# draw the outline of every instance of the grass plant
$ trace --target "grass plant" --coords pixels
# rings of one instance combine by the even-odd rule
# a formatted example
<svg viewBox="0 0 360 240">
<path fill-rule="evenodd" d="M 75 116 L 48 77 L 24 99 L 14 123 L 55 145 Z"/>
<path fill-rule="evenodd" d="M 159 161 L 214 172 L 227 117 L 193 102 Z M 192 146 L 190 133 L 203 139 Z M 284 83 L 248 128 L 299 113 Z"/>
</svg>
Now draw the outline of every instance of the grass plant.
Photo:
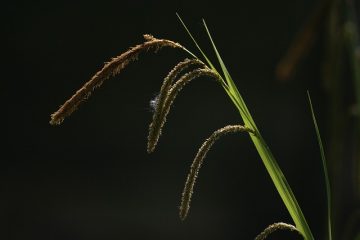
<svg viewBox="0 0 360 240">
<path fill-rule="evenodd" d="M 239 113 L 242 123 L 234 125 L 229 125 L 215 131 L 203 144 L 199 149 L 195 157 L 189 172 L 182 195 L 179 216 L 183 220 L 188 216 L 193 189 L 202 163 L 212 145 L 221 137 L 229 133 L 233 133 L 242 132 L 249 135 L 274 185 L 294 222 L 295 226 L 285 223 L 278 223 L 272 224 L 256 237 L 257 240 L 264 239 L 270 234 L 277 230 L 285 229 L 298 232 L 307 240 L 313 240 L 314 238 L 306 219 L 296 199 L 294 194 L 274 156 L 265 141 L 239 91 L 218 51 L 208 28 L 204 20 L 203 21 L 204 27 L 221 68 L 220 70 L 216 69 L 211 61 L 204 52 L 178 14 L 179 19 L 202 56 L 203 60 L 178 43 L 169 40 L 156 38 L 150 35 L 144 35 L 145 41 L 120 55 L 112 59 L 81 88 L 54 113 L 51 116 L 50 124 L 55 125 L 59 124 L 68 116 L 73 113 L 84 100 L 89 97 L 93 90 L 100 85 L 108 78 L 117 74 L 131 62 L 137 59 L 140 53 L 145 52 L 151 49 L 156 51 L 164 47 L 178 48 L 187 52 L 191 58 L 179 62 L 169 73 L 164 80 L 159 94 L 155 99 L 151 101 L 151 105 L 154 111 L 152 121 L 149 126 L 148 143 L 147 150 L 149 153 L 153 152 L 157 144 L 170 109 L 178 94 L 185 86 L 193 80 L 202 77 L 214 78 L 222 87 L 233 103 Z M 326 186 L 328 194 L 328 210 L 330 207 L 330 189 L 327 175 L 325 158 L 319 132 L 309 96 L 310 105 L 321 152 L 326 179 Z M 330 209 L 328 215 L 329 240 L 331 240 L 331 226 Z"/>
</svg>

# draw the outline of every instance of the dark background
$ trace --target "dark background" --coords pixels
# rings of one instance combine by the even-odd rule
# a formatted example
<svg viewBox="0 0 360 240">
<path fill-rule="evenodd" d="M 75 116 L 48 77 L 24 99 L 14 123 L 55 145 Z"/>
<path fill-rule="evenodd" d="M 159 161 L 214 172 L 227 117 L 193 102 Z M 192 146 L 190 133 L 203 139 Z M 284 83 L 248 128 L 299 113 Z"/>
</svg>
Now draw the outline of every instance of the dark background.
<svg viewBox="0 0 360 240">
<path fill-rule="evenodd" d="M 188 56 L 179 50 L 164 49 L 156 54 L 144 54 L 137 62 L 130 65 L 119 75 L 106 81 L 72 116 L 56 127 L 49 125 L 50 115 L 112 57 L 143 41 L 142 34 L 147 33 L 179 42 L 197 54 L 199 54 L 176 17 L 178 11 L 206 51 L 213 55 L 201 22 L 205 18 L 221 53 L 258 126 L 277 159 L 293 190 L 316 238 L 321 240 L 324 234 L 325 204 L 324 185 L 320 157 L 306 96 L 307 88 L 311 91 L 321 130 L 326 128 L 326 103 L 320 80 L 320 57 L 321 45 L 317 44 L 292 81 L 282 82 L 276 80 L 274 70 L 293 38 L 314 7 L 313 1 L 221 1 L 103 1 L 45 2 L 14 2 L 4 6 L 6 51 L 8 55 L 2 77 L 1 98 L 5 110 L 1 115 L 3 122 L 2 166 L 1 183 L 3 189 L 0 204 L 4 239 L 252 239 L 269 224 L 280 221 L 293 223 L 248 136 L 239 134 L 225 137 L 214 146 L 204 163 L 195 190 L 190 214 L 184 223 L 178 218 L 178 207 L 183 186 L 192 160 L 203 141 L 215 130 L 228 124 L 242 123 L 239 115 L 222 88 L 213 81 L 202 79 L 194 81 L 180 93 L 171 112 L 156 151 L 149 156 L 146 152 L 147 128 L 151 119 L 149 101 L 157 94 L 163 78 L 176 63 Z M 296 234 L 278 233 L 273 237 L 296 238 Z"/>
</svg>

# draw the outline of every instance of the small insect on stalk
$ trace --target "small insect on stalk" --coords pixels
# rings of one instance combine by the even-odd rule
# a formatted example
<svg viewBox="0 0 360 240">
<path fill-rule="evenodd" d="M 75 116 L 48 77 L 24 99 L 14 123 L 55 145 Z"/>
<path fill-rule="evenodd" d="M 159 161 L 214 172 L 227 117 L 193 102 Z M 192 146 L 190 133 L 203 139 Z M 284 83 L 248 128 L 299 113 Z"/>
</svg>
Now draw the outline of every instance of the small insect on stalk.
<svg viewBox="0 0 360 240">
<path fill-rule="evenodd" d="M 149 154 L 154 151 L 156 145 L 161 134 L 162 129 L 166 121 L 167 116 L 170 110 L 171 106 L 175 99 L 177 95 L 181 90 L 184 86 L 194 79 L 205 76 L 207 77 L 211 77 L 215 79 L 219 79 L 218 74 L 206 67 L 202 68 L 198 68 L 190 72 L 185 74 L 178 80 L 172 85 L 170 89 L 162 88 L 160 92 L 156 110 L 153 116 L 153 120 L 149 127 L 148 146 L 147 150 Z M 167 79 L 166 77 L 164 83 Z"/>
<path fill-rule="evenodd" d="M 147 151 L 149 153 L 153 152 L 157 144 L 171 107 L 179 92 L 189 83 L 193 80 L 202 77 L 213 78 L 223 87 L 238 110 L 245 125 L 230 125 L 222 128 L 214 132 L 202 145 L 198 151 L 191 166 L 184 188 L 182 195 L 179 215 L 183 221 L 188 214 L 194 187 L 201 166 L 208 152 L 216 141 L 221 137 L 230 133 L 244 132 L 249 134 L 266 168 L 289 212 L 295 223 L 296 227 L 288 224 L 278 223 L 271 225 L 255 239 L 259 240 L 265 239 L 267 235 L 276 230 L 281 229 L 297 230 L 308 240 L 314 239 L 304 216 L 288 183 L 270 150 L 267 146 L 258 129 L 247 107 L 218 52 L 213 41 L 209 31 L 204 21 L 204 25 L 221 67 L 223 78 L 201 49 L 181 19 L 180 20 L 186 29 L 203 56 L 207 64 L 205 64 L 193 54 L 180 44 L 166 39 L 158 39 L 150 35 L 144 35 L 145 41 L 114 58 L 109 62 L 87 82 L 51 116 L 50 124 L 57 125 L 61 123 L 67 116 L 71 115 L 86 98 L 90 96 L 93 90 L 101 85 L 106 79 L 119 73 L 131 62 L 137 60 L 140 53 L 150 50 L 154 50 L 155 52 L 163 47 L 168 47 L 181 49 L 191 55 L 194 59 L 186 59 L 178 63 L 168 74 L 164 79 L 159 94 L 149 102 L 153 112 L 153 116 L 149 127 Z"/>
<path fill-rule="evenodd" d="M 161 133 L 161 128 L 165 121 L 163 117 L 163 113 L 164 103 L 166 100 L 172 84 L 177 78 L 177 76 L 190 67 L 194 66 L 205 67 L 204 63 L 197 59 L 186 59 L 178 63 L 168 74 L 164 79 L 160 92 L 154 99 L 150 101 L 150 105 L 153 110 L 153 118 L 151 123 L 149 127 L 148 144 L 148 153 L 152 152 L 154 149 Z M 163 122 L 162 124 L 159 122 Z"/>
<path fill-rule="evenodd" d="M 158 106 L 159 100 L 159 95 L 157 95 L 152 99 L 151 99 L 149 104 L 151 112 L 154 113 L 155 113 Z"/>
</svg>

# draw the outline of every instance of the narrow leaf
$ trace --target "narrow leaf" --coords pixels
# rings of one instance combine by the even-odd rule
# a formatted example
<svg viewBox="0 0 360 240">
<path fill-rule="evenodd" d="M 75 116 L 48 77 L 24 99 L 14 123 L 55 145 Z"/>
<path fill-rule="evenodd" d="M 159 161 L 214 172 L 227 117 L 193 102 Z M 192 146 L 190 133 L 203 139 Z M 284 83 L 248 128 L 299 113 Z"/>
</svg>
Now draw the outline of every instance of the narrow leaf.
<svg viewBox="0 0 360 240">
<path fill-rule="evenodd" d="M 201 48 L 189 30 L 178 13 L 176 13 L 177 16 L 183 26 L 188 34 L 191 38 L 196 46 L 211 68 L 211 69 L 216 70 L 215 68 L 209 59 L 202 50 Z M 197 58 L 196 55 L 195 57 Z"/>
<path fill-rule="evenodd" d="M 243 120 L 246 126 L 251 127 L 255 132 L 255 134 L 249 134 L 266 168 L 277 190 L 290 214 L 295 223 L 296 227 L 306 240 L 314 240 L 313 236 L 299 205 L 285 177 L 265 141 L 262 137 L 243 99 L 238 90 L 216 48 L 215 44 L 207 27 L 204 20 L 204 24 L 210 40 L 219 62 L 222 67 L 223 72 L 230 89 L 227 93 L 231 98 L 238 109 Z"/>
<path fill-rule="evenodd" d="M 316 133 L 321 155 L 322 163 L 323 164 L 324 176 L 326 185 L 327 205 L 327 214 L 328 240 L 332 240 L 332 236 L 331 211 L 331 192 L 330 183 L 326 161 L 325 154 L 321 138 L 320 133 L 316 119 L 312 103 L 309 91 L 307 91 L 308 99 L 311 111 L 313 121 L 315 128 Z"/>
</svg>

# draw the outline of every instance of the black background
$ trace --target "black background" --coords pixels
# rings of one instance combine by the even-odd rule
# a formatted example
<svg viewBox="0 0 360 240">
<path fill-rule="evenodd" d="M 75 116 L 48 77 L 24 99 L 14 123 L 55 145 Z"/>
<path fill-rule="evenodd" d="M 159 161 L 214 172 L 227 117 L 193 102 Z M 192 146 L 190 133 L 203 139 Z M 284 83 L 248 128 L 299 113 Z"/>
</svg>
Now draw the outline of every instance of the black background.
<svg viewBox="0 0 360 240">
<path fill-rule="evenodd" d="M 119 75 L 106 81 L 72 116 L 56 127 L 49 125 L 50 115 L 112 57 L 143 41 L 142 34 L 147 33 L 179 42 L 198 55 L 196 49 L 176 17 L 176 11 L 180 14 L 211 58 L 215 60 L 200 19 L 205 18 L 219 50 L 263 135 L 275 155 L 293 190 L 316 238 L 322 239 L 324 232 L 325 198 L 321 162 L 306 96 L 306 89 L 311 90 L 321 129 L 325 129 L 326 102 L 321 88 L 320 73 L 322 44 L 318 43 L 292 80 L 285 82 L 276 81 L 274 69 L 314 6 L 313 1 L 221 1 L 133 1 L 14 2 L 4 7 L 6 52 L 10 53 L 6 58 L 1 87 L 3 132 L 2 157 L 2 178 L 1 217 L 4 221 L 4 239 L 252 239 L 269 224 L 280 221 L 293 223 L 248 136 L 239 134 L 225 137 L 215 144 L 204 163 L 196 186 L 190 214 L 184 223 L 178 218 L 178 207 L 184 182 L 192 160 L 199 146 L 215 130 L 228 124 L 242 123 L 239 115 L 222 88 L 213 81 L 206 79 L 195 80 L 180 93 L 171 111 L 157 149 L 151 156 L 146 153 L 147 128 L 151 119 L 149 101 L 157 94 L 163 78 L 176 63 L 189 56 L 179 50 L 164 49 L 156 54 L 145 54 L 136 62 L 130 65 Z M 296 234 L 278 233 L 273 237 L 296 238 Z"/>
</svg>

